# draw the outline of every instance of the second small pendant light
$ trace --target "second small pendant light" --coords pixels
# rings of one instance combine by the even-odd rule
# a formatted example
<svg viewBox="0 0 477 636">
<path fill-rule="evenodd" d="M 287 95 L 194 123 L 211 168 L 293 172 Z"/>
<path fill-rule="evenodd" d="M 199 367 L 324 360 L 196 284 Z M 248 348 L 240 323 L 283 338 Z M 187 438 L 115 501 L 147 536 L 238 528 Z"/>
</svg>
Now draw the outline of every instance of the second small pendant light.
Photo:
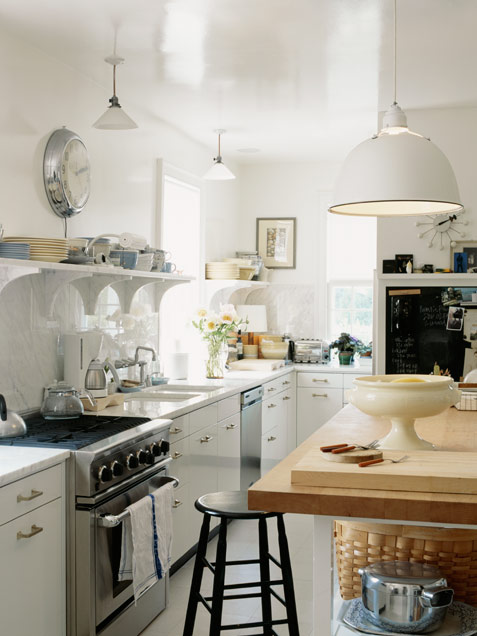
<svg viewBox="0 0 477 636">
<path fill-rule="evenodd" d="M 220 136 L 226 132 L 224 129 L 218 129 L 214 131 L 218 134 L 218 152 L 217 157 L 214 158 L 214 163 L 204 176 L 203 178 L 209 180 L 228 180 L 235 179 L 235 175 L 226 167 L 222 160 L 220 146 Z"/>
</svg>

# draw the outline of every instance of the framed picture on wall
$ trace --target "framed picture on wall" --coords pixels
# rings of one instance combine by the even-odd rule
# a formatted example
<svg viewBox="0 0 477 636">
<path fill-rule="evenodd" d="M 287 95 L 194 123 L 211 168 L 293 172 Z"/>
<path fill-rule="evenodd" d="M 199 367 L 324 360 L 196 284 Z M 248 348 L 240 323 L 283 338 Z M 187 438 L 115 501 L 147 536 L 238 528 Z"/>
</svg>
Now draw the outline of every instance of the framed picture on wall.
<svg viewBox="0 0 477 636">
<path fill-rule="evenodd" d="M 256 223 L 256 248 L 264 263 L 264 266 L 268 268 L 296 268 L 296 218 L 286 218 L 257 218 Z"/>
<path fill-rule="evenodd" d="M 477 273 L 477 241 L 467 240 L 462 240 L 460 241 L 453 241 L 451 248 L 451 267 L 454 266 L 454 273 Z"/>
</svg>

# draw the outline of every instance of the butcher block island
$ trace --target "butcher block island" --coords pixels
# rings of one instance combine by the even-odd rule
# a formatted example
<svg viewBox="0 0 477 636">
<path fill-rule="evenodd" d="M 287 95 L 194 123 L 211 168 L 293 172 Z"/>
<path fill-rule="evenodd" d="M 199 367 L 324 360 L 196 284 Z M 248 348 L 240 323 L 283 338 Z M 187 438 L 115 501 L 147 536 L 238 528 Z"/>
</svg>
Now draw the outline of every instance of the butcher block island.
<svg viewBox="0 0 477 636">
<path fill-rule="evenodd" d="M 410 457 L 398 464 L 386 462 L 362 468 L 354 464 L 330 462 L 323 458 L 319 447 L 342 443 L 367 444 L 386 435 L 391 427 L 385 418 L 368 416 L 349 404 L 312 435 L 249 489 L 249 508 L 253 509 L 314 515 L 313 569 L 314 573 L 314 634 L 321 636 L 334 633 L 336 626 L 333 619 L 333 578 L 330 574 L 331 552 L 333 541 L 333 521 L 339 519 L 380 523 L 477 529 L 477 417 L 475 412 L 460 411 L 452 407 L 438 415 L 416 421 L 416 431 L 419 436 L 435 445 L 435 451 L 383 451 L 383 457 L 399 458 L 406 454 Z"/>
</svg>

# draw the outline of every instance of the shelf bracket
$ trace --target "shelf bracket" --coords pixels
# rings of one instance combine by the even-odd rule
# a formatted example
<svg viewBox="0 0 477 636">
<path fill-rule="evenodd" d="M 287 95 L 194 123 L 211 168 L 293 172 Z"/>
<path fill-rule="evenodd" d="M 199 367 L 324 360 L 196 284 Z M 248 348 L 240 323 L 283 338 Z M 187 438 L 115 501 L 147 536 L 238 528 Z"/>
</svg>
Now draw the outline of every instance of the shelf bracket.
<svg viewBox="0 0 477 636">
<path fill-rule="evenodd" d="M 190 281 L 175 280 L 154 279 L 146 278 L 135 278 L 131 280 L 124 280 L 116 282 L 110 285 L 117 293 L 118 295 L 122 313 L 130 313 L 133 300 L 136 293 L 141 289 L 149 285 L 153 284 L 157 285 L 155 296 L 155 311 L 158 312 L 161 300 L 165 292 L 172 287 L 178 284 Z"/>
<path fill-rule="evenodd" d="M 35 266 L 17 266 L 8 264 L 8 265 L 0 268 L 0 294 L 6 286 L 15 280 L 22 277 L 30 275 L 37 274 L 40 272 L 40 268 Z"/>
<path fill-rule="evenodd" d="M 41 295 L 37 297 L 37 301 L 41 315 L 49 319 L 52 317 L 54 304 L 58 295 L 63 287 L 80 279 L 84 279 L 88 280 L 92 277 L 91 273 L 51 270 L 41 270 L 39 273 L 41 277 Z"/>
<path fill-rule="evenodd" d="M 114 287 L 113 283 L 117 283 L 119 278 L 117 274 L 112 275 L 102 274 L 97 274 L 88 278 L 83 277 L 73 281 L 72 284 L 80 294 L 83 302 L 85 314 L 89 315 L 93 315 L 96 310 L 99 295 L 106 287 L 110 286 Z M 133 277 L 127 276 L 121 277 L 123 281 L 129 281 Z"/>
</svg>

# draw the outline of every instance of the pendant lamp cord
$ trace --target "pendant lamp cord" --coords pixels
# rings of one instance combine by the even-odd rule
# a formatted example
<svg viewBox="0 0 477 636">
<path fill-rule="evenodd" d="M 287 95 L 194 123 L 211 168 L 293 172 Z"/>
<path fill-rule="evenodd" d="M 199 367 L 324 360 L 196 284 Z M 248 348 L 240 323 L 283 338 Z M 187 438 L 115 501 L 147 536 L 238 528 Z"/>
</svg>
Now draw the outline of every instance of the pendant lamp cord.
<svg viewBox="0 0 477 636">
<path fill-rule="evenodd" d="M 396 81 L 397 74 L 397 30 L 397 0 L 394 0 L 394 70 L 394 104 L 398 103 L 396 100 L 397 92 L 396 88 L 397 80 Z"/>
<path fill-rule="evenodd" d="M 221 156 L 220 145 L 220 136 L 221 136 L 219 132 L 218 137 L 218 154 L 219 158 Z"/>
<path fill-rule="evenodd" d="M 116 64 L 114 64 L 113 67 L 113 96 L 116 96 Z"/>
</svg>

